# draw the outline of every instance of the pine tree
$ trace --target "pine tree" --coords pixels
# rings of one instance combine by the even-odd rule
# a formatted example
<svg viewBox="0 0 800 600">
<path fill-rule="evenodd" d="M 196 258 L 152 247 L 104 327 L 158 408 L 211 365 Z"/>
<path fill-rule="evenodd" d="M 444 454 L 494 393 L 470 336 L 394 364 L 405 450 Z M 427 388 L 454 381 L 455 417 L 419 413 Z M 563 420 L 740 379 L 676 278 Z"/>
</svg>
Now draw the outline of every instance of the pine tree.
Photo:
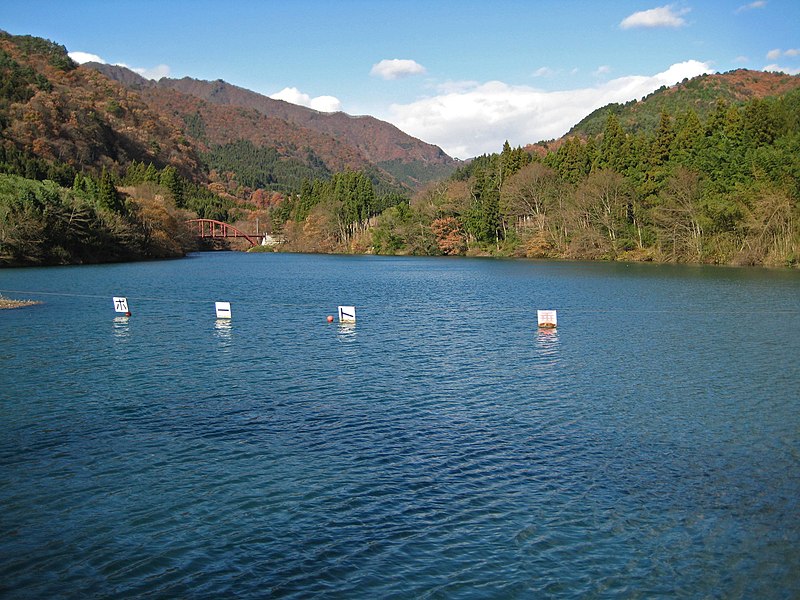
<svg viewBox="0 0 800 600">
<path fill-rule="evenodd" d="M 747 104 L 744 109 L 743 119 L 744 137 L 746 145 L 751 148 L 757 148 L 763 146 L 772 144 L 778 135 L 778 124 L 768 104 L 764 100 L 756 99 Z"/>
<path fill-rule="evenodd" d="M 678 164 L 689 167 L 693 166 L 694 162 L 702 144 L 704 133 L 704 128 L 695 110 L 689 109 L 676 120 L 675 129 L 675 134 L 672 146 L 672 152 L 670 158 Z"/>
<path fill-rule="evenodd" d="M 108 171 L 104 166 L 97 189 L 96 198 L 99 206 L 112 212 L 121 213 L 124 206 L 121 198 Z"/>
<path fill-rule="evenodd" d="M 184 207 L 184 196 L 183 185 L 181 177 L 179 176 L 175 167 L 169 166 L 163 169 L 160 176 L 160 184 L 168 190 L 172 196 L 173 201 L 177 207 Z"/>
<path fill-rule="evenodd" d="M 619 173 L 624 173 L 626 164 L 626 147 L 627 137 L 621 126 L 617 117 L 613 113 L 609 113 L 604 131 L 596 166 L 597 169 L 611 169 Z"/>
<path fill-rule="evenodd" d="M 156 183 L 160 182 L 159 181 L 159 172 L 152 163 L 149 163 L 147 168 L 144 173 L 144 181 Z"/>
<path fill-rule="evenodd" d="M 465 217 L 465 226 L 468 232 L 479 242 L 490 243 L 498 243 L 501 238 L 502 224 L 500 206 L 499 187 L 495 179 L 487 169 L 479 169 L 475 171 L 472 187 L 473 202 Z"/>
<path fill-rule="evenodd" d="M 671 148 L 675 136 L 672 125 L 672 120 L 668 113 L 661 111 L 659 125 L 652 140 L 649 142 L 647 168 L 639 189 L 642 196 L 646 197 L 656 194 L 663 184 L 668 174 L 667 165 L 671 155 Z"/>
<path fill-rule="evenodd" d="M 672 143 L 675 136 L 670 115 L 667 112 L 661 111 L 659 125 L 657 129 L 650 148 L 650 165 L 653 167 L 659 167 L 667 163 L 670 157 Z"/>
</svg>

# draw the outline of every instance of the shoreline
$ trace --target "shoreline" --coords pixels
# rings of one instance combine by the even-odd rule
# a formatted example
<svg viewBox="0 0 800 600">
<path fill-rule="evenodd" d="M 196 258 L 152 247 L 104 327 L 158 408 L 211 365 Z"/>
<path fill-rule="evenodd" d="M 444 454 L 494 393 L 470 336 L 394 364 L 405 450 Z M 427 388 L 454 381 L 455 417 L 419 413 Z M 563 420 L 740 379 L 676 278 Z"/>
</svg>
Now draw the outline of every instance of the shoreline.
<svg viewBox="0 0 800 600">
<path fill-rule="evenodd" d="M 601 263 L 618 263 L 664 265 L 678 265 L 700 267 L 720 267 L 754 269 L 772 269 L 794 271 L 800 269 L 800 261 L 779 264 L 771 263 L 746 264 L 737 262 L 694 261 L 688 262 L 659 260 L 649 255 L 644 257 L 635 253 L 627 252 L 614 257 L 546 256 L 528 256 L 487 252 L 477 252 L 454 255 L 430 254 L 409 254 L 401 253 L 381 254 L 368 251 L 364 252 L 332 251 L 323 252 L 319 251 L 312 252 L 299 250 L 258 250 L 252 252 L 248 249 L 227 248 L 214 250 L 204 249 L 190 250 L 181 256 L 155 257 L 140 259 L 115 260 L 68 263 L 49 263 L 11 264 L 0 262 L 0 269 L 51 267 L 77 267 L 87 265 L 127 264 L 132 263 L 187 259 L 191 254 L 212 252 L 269 253 L 282 254 L 300 254 L 338 256 L 366 256 L 434 258 L 472 258 L 510 260 L 554 261 Z M 9 299 L 0 295 L 0 308 L 17 308 L 43 303 L 39 301 L 21 301 Z"/>
</svg>

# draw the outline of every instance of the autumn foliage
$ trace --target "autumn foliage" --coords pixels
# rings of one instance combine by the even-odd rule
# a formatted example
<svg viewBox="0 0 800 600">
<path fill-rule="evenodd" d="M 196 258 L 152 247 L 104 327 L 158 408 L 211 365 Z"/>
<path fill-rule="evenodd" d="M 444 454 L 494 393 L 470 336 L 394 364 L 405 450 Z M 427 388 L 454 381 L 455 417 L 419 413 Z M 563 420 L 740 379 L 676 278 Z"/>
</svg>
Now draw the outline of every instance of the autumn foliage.
<svg viewBox="0 0 800 600">
<path fill-rule="evenodd" d="M 431 229 L 435 237 L 437 246 L 443 255 L 458 255 L 463 254 L 466 248 L 466 239 L 459 221 L 454 217 L 442 217 L 434 220 L 431 224 Z"/>
</svg>

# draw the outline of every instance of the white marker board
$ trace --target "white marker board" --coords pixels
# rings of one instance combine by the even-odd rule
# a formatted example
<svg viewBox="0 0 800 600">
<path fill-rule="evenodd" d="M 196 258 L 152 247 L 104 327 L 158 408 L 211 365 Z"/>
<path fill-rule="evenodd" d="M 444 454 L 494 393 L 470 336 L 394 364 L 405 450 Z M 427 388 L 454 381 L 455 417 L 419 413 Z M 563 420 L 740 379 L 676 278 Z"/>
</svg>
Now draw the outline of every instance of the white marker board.
<svg viewBox="0 0 800 600">
<path fill-rule="evenodd" d="M 129 309 L 127 299 L 124 297 L 113 297 L 113 301 L 115 312 L 120 313 L 125 313 L 129 312 Z"/>
<path fill-rule="evenodd" d="M 215 306 L 216 314 L 217 319 L 230 319 L 232 315 L 231 314 L 231 307 L 229 302 L 215 302 Z"/>
<path fill-rule="evenodd" d="M 557 327 L 557 310 L 538 310 L 537 313 L 538 319 L 538 323 L 540 327 Z"/>
<path fill-rule="evenodd" d="M 354 306 L 339 306 L 338 308 L 339 322 L 346 323 L 354 323 L 356 320 L 356 311 Z"/>
</svg>

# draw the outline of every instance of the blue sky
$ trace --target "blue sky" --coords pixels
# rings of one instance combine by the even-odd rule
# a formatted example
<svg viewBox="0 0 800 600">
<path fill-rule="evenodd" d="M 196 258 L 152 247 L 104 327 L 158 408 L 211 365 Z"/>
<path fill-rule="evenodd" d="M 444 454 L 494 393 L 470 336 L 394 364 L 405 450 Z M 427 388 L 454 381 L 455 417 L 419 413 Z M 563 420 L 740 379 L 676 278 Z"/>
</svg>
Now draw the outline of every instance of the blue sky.
<svg viewBox="0 0 800 600">
<path fill-rule="evenodd" d="M 149 77 L 220 79 L 264 94 L 323 110 L 341 110 L 352 115 L 368 114 L 390 122 L 418 138 L 440 146 L 453 157 L 464 158 L 500 150 L 505 139 L 515 146 L 560 136 L 585 115 L 602 105 L 641 97 L 658 88 L 704 72 L 724 72 L 738 67 L 800 73 L 800 3 L 795 0 L 624 1 L 404 0 L 257 0 L 220 2 L 216 0 L 3 0 L 0 10 L 0 28 L 13 34 L 34 34 L 64 44 L 79 62 L 89 54 L 107 63 L 125 65 Z"/>
</svg>

